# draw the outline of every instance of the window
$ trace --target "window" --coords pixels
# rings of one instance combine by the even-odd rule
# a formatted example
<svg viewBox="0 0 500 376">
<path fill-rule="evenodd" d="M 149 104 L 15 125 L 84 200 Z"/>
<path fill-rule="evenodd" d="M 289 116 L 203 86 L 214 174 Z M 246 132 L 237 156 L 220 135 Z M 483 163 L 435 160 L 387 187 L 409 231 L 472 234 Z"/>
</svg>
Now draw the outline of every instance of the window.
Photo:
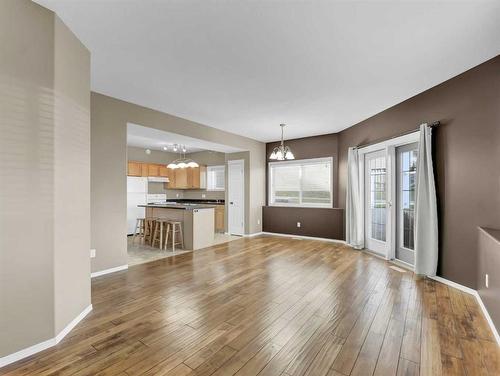
<svg viewBox="0 0 500 376">
<path fill-rule="evenodd" d="M 269 197 L 270 205 L 277 206 L 329 207 L 333 207 L 332 194 L 332 158 L 317 158 L 319 159 L 298 160 L 282 162 L 273 162 L 269 163 Z"/>
<path fill-rule="evenodd" d="M 224 164 L 219 166 L 207 166 L 207 191 L 225 191 L 225 168 Z"/>
</svg>

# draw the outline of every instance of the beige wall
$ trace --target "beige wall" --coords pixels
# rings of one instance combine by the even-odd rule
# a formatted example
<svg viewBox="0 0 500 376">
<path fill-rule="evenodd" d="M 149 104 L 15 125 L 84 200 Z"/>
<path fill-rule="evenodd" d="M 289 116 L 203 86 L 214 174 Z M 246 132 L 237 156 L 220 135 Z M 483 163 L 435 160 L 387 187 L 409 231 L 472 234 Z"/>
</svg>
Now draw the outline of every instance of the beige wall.
<svg viewBox="0 0 500 376">
<path fill-rule="evenodd" d="M 54 118 L 54 164 L 55 170 L 54 185 L 54 277 L 55 299 L 55 330 L 57 334 L 90 304 L 90 262 L 89 258 L 90 242 L 90 53 L 63 23 L 59 18 L 55 17 L 55 72 L 54 83 L 55 95 Z"/>
<path fill-rule="evenodd" d="M 150 163 L 154 163 L 167 164 L 174 160 L 178 158 L 178 153 L 167 152 L 155 150 L 151 150 L 151 154 L 146 154 L 144 148 L 135 147 L 127 146 L 127 160 L 143 162 Z"/>
<path fill-rule="evenodd" d="M 265 144 L 251 139 L 226 132 L 184 119 L 92 92 L 91 100 L 91 246 L 97 250 L 97 256 L 92 261 L 92 271 L 98 271 L 126 264 L 126 163 L 127 159 L 126 128 L 128 122 L 213 142 L 226 144 L 249 152 L 248 206 L 249 205 L 247 224 L 248 232 L 261 232 L 261 208 L 265 201 Z"/>
<path fill-rule="evenodd" d="M 7 355 L 52 338 L 90 303 L 89 248 L 89 97 L 89 54 L 57 18 L 53 13 L 27 0 L 2 0 L 0 5 L 0 127 L 2 134 L 0 141 L 0 295 L 0 358 Z M 72 171 L 75 167 L 81 169 L 76 181 L 69 181 L 74 177 Z M 74 211 L 64 210 L 69 202 L 74 203 Z M 70 166 L 66 160 L 77 163 Z M 69 148 L 71 141 L 76 148 Z"/>
</svg>

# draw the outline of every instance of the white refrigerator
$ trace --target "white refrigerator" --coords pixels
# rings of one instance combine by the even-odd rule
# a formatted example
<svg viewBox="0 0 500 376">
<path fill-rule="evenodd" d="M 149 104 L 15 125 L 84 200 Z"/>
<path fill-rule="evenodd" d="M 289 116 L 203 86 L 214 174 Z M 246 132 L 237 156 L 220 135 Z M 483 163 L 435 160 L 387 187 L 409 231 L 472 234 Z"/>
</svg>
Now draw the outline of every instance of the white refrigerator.
<svg viewBox="0 0 500 376">
<path fill-rule="evenodd" d="M 135 230 L 136 222 L 137 217 L 145 217 L 145 208 L 138 207 L 138 205 L 143 205 L 147 204 L 147 200 L 148 182 L 147 177 L 127 177 L 127 234 L 133 234 Z"/>
</svg>

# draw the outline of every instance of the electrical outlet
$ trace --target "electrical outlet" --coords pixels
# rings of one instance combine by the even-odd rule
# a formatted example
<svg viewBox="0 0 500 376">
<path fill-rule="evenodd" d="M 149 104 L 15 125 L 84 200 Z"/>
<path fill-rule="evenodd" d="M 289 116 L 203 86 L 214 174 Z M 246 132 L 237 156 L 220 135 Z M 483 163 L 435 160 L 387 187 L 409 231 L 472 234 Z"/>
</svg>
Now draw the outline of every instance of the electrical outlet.
<svg viewBox="0 0 500 376">
<path fill-rule="evenodd" d="M 179 198 L 179 194 L 177 192 L 176 197 L 177 198 Z"/>
<path fill-rule="evenodd" d="M 95 258 L 96 256 L 96 249 L 90 249 L 90 258 Z"/>
<path fill-rule="evenodd" d="M 301 226 L 301 222 L 297 222 L 297 228 L 300 228 Z"/>
<path fill-rule="evenodd" d="M 486 288 L 489 288 L 489 275 L 487 274 L 485 274 L 485 284 Z"/>
<path fill-rule="evenodd" d="M 206 198 L 206 194 L 202 194 L 202 198 Z"/>
<path fill-rule="evenodd" d="M 258 226 L 259 224 L 260 226 L 261 221 L 259 218 L 257 221 Z"/>
</svg>

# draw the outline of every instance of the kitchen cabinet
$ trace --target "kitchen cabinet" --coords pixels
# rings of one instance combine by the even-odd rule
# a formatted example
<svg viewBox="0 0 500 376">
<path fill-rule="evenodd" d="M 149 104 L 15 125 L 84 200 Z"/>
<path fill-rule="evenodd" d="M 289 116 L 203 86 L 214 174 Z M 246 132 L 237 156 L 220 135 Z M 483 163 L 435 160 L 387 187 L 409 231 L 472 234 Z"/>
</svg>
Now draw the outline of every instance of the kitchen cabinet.
<svg viewBox="0 0 500 376">
<path fill-rule="evenodd" d="M 203 165 L 194 168 L 174 169 L 169 169 L 163 164 L 138 162 L 136 161 L 128 161 L 128 168 L 127 175 L 139 177 L 143 176 L 152 177 L 167 177 L 170 182 L 165 184 L 165 188 L 170 189 L 205 189 L 207 185 L 207 166 Z"/>
<path fill-rule="evenodd" d="M 169 178 L 170 182 L 166 184 L 166 188 L 171 189 L 206 189 L 206 166 L 200 166 L 195 168 L 181 168 L 172 170 L 168 168 Z"/>
<path fill-rule="evenodd" d="M 170 177 L 169 173 L 170 169 L 167 168 L 166 165 L 154 163 L 148 163 L 133 161 L 128 161 L 128 167 L 127 174 L 128 176 L 145 177 Z"/>
<path fill-rule="evenodd" d="M 127 174 L 129 176 L 134 176 L 138 177 L 147 176 L 147 167 L 144 163 L 132 161 L 128 161 L 128 165 Z"/>
<path fill-rule="evenodd" d="M 225 206 L 223 205 L 216 205 L 214 213 L 215 216 L 214 223 L 215 232 L 224 232 L 225 230 Z"/>
<path fill-rule="evenodd" d="M 169 177 L 169 170 L 171 170 L 167 168 L 166 165 L 159 165 L 159 176 L 162 177 Z"/>
<path fill-rule="evenodd" d="M 206 187 L 206 166 L 198 166 L 200 167 L 190 168 L 188 170 L 188 188 L 195 189 L 205 189 Z"/>
<path fill-rule="evenodd" d="M 159 173 L 159 171 L 160 165 L 156 164 L 147 164 L 148 173 L 148 177 L 156 177 L 160 176 Z"/>
<path fill-rule="evenodd" d="M 178 189 L 187 189 L 188 187 L 188 169 L 186 168 L 179 168 L 174 170 L 174 180 L 172 185 L 171 188 Z"/>
</svg>

